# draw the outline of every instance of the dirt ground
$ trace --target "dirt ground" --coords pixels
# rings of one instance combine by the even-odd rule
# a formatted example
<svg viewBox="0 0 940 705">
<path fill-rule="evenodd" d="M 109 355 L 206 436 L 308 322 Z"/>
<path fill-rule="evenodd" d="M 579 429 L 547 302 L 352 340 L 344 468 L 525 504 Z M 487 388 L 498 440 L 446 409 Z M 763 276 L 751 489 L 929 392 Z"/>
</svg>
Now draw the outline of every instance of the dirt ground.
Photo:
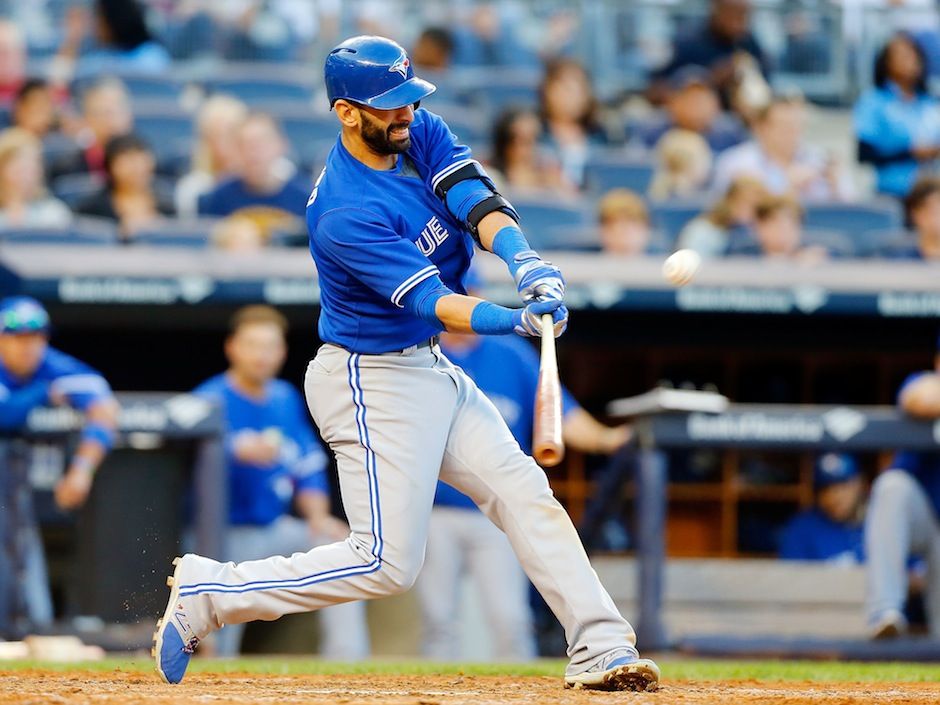
<svg viewBox="0 0 940 705">
<path fill-rule="evenodd" d="M 180 686 L 167 686 L 151 675 L 136 673 L 60 673 L 35 671 L 0 674 L 0 705 L 83 705 L 87 703 L 123 704 L 208 703 L 212 705 L 293 704 L 445 705 L 550 704 L 572 705 L 621 702 L 641 704 L 760 703 L 790 704 L 803 703 L 825 703 L 834 705 L 894 703 L 940 703 L 940 684 L 764 683 L 745 681 L 695 681 L 665 682 L 657 693 L 605 693 L 564 690 L 559 679 L 543 677 L 419 676 L 278 676 L 193 674 Z"/>
</svg>

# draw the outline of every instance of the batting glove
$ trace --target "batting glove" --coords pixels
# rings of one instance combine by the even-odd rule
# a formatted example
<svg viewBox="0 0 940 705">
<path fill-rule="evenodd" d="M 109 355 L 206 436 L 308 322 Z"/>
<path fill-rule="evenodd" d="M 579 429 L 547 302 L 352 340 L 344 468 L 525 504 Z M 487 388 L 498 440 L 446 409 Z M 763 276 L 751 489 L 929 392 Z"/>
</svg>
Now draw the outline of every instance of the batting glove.
<svg viewBox="0 0 940 705">
<path fill-rule="evenodd" d="M 559 337 L 566 330 L 568 319 L 568 310 L 560 300 L 554 299 L 531 302 L 523 309 L 517 311 L 518 318 L 514 327 L 515 333 L 521 336 L 530 337 L 541 337 L 541 318 L 543 314 L 551 313 L 554 325 L 554 337 Z"/>
<path fill-rule="evenodd" d="M 565 282 L 560 270 L 549 262 L 542 260 L 533 250 L 518 253 L 514 258 L 519 265 L 515 272 L 514 277 L 519 295 L 525 303 L 529 303 L 537 299 L 562 301 L 565 294 Z"/>
</svg>

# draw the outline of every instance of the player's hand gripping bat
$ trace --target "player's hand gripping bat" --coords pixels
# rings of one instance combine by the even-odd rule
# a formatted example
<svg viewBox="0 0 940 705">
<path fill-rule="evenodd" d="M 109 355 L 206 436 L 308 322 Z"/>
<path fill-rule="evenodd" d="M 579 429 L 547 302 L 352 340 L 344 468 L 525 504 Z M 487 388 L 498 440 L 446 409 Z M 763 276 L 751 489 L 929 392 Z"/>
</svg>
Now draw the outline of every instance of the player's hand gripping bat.
<svg viewBox="0 0 940 705">
<path fill-rule="evenodd" d="M 551 314 L 543 314 L 541 318 L 541 361 L 535 403 L 533 442 L 533 455 L 537 462 L 544 467 L 552 467 L 560 463 L 564 455 L 564 446 L 562 435 L 561 391 L 556 355 L 553 318 Z"/>
</svg>

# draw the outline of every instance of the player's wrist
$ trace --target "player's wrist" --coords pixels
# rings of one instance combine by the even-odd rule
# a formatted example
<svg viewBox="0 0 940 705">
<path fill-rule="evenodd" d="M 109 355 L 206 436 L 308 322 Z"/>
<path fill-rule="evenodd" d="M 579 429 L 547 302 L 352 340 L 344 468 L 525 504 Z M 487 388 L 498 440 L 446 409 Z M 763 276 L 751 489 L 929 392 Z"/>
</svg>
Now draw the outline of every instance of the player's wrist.
<svg viewBox="0 0 940 705">
<path fill-rule="evenodd" d="M 510 272 L 517 284 L 524 273 L 519 271 L 528 263 L 540 261 L 538 255 L 531 247 L 520 228 L 515 225 L 508 225 L 501 228 L 494 237 L 492 243 L 492 252 L 505 262 Z"/>
<path fill-rule="evenodd" d="M 470 325 L 472 332 L 483 335 L 507 335 L 513 333 L 516 327 L 521 324 L 523 309 L 511 309 L 485 301 L 481 301 L 474 308 L 471 314 Z"/>
<path fill-rule="evenodd" d="M 96 473 L 98 465 L 95 461 L 85 456 L 75 456 L 70 462 L 68 470 L 69 473 L 76 472 L 91 477 Z"/>
</svg>

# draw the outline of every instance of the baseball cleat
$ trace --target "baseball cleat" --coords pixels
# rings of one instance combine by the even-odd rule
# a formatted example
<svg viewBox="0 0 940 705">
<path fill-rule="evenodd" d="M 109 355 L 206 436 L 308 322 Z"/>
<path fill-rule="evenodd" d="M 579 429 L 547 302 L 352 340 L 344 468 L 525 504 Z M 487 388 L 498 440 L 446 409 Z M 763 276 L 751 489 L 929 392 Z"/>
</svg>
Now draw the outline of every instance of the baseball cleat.
<svg viewBox="0 0 940 705">
<path fill-rule="evenodd" d="M 582 673 L 565 677 L 565 688 L 601 690 L 606 691 L 655 691 L 659 686 L 660 668 L 651 660 L 638 658 L 632 655 L 617 656 L 611 660 L 603 660 L 590 669 Z"/>
<path fill-rule="evenodd" d="M 869 633 L 872 640 L 884 640 L 896 638 L 904 634 L 907 628 L 907 621 L 903 614 L 898 610 L 890 609 L 880 614 L 873 622 Z"/>
<path fill-rule="evenodd" d="M 180 557 L 172 561 L 175 567 L 174 575 L 167 578 L 167 584 L 171 589 L 167 607 L 162 618 L 157 621 L 157 628 L 153 636 L 153 647 L 151 652 L 154 659 L 157 672 L 165 682 L 172 684 L 180 683 L 185 673 L 192 655 L 199 642 L 191 628 L 189 619 L 179 597 L 179 574 L 182 563 Z"/>
</svg>

